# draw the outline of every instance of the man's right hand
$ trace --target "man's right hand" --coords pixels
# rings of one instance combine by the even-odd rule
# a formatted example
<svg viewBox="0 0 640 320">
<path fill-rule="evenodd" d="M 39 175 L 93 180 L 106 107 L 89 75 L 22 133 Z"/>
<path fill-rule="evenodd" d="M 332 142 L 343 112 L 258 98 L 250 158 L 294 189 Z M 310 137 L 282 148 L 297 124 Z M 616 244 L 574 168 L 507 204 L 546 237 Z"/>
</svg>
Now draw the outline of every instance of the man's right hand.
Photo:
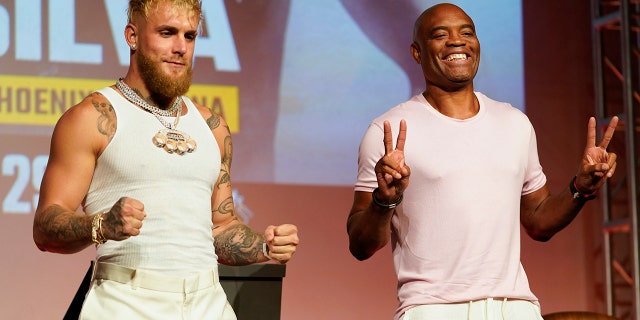
<svg viewBox="0 0 640 320">
<path fill-rule="evenodd" d="M 146 216 L 143 203 L 135 199 L 126 197 L 122 197 L 115 203 L 111 209 L 103 214 L 102 233 L 107 240 L 114 240 L 119 241 L 127 239 L 132 236 L 137 236 L 140 232 L 141 225 Z"/>
</svg>

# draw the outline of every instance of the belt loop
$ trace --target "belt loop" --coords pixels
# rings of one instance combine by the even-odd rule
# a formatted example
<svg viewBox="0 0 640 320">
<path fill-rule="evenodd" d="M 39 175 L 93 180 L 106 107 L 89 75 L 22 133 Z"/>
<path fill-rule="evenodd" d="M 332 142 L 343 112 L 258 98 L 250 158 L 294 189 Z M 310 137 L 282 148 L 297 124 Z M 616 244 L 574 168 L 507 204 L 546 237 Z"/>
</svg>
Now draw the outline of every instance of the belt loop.
<svg viewBox="0 0 640 320">
<path fill-rule="evenodd" d="M 92 284 L 95 279 L 95 278 L 97 271 L 98 268 L 98 264 L 97 260 L 92 260 L 91 263 L 92 267 L 91 278 L 91 282 Z"/>
<path fill-rule="evenodd" d="M 182 291 L 183 303 L 186 303 L 187 301 L 187 296 L 189 292 L 190 294 L 189 288 L 187 288 L 187 284 L 188 280 L 185 278 L 183 278 L 181 282 L 182 282 Z"/>
<path fill-rule="evenodd" d="M 131 270 L 131 286 L 133 290 L 135 290 L 141 285 L 139 285 L 143 274 L 137 275 L 136 269 L 132 269 L 134 270 Z"/>
</svg>

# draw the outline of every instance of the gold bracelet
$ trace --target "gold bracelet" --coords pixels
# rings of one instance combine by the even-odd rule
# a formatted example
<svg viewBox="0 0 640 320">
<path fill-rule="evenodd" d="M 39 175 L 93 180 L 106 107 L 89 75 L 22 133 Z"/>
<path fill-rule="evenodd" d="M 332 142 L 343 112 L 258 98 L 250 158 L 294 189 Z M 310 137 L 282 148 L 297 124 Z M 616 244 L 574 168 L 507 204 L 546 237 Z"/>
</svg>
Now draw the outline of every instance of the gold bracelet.
<svg viewBox="0 0 640 320">
<path fill-rule="evenodd" d="M 97 244 L 102 244 L 106 242 L 106 240 L 102 232 L 102 227 L 103 215 L 104 214 L 100 213 L 99 214 L 95 214 L 92 220 L 92 241 Z"/>
</svg>

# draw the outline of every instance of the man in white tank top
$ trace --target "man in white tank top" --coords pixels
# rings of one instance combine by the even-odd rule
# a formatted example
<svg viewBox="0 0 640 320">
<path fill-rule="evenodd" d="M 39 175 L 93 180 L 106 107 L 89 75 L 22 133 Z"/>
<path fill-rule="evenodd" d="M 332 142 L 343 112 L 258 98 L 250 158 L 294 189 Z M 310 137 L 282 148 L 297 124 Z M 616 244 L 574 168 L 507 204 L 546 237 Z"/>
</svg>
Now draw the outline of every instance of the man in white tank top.
<svg viewBox="0 0 640 320">
<path fill-rule="evenodd" d="M 582 162 L 567 188 L 557 195 L 550 195 L 538 156 L 534 129 L 525 115 L 508 104 L 495 101 L 474 90 L 473 81 L 479 66 L 480 46 L 472 19 L 460 8 L 451 4 L 438 4 L 424 11 L 415 23 L 411 54 L 422 69 L 426 85 L 424 92 L 389 110 L 371 123 L 360 145 L 358 174 L 353 205 L 347 223 L 351 254 L 359 260 L 368 259 L 391 240 L 395 270 L 398 278 L 398 297 L 400 304 L 395 313 L 395 319 L 499 319 L 542 320 L 537 298 L 530 290 L 528 280 L 520 262 L 520 224 L 534 240 L 546 241 L 569 224 L 584 205 L 616 170 L 616 155 L 606 150 L 618 121 L 616 117 L 612 119 L 601 142 L 596 146 L 595 119 L 589 119 L 587 142 Z"/>
<path fill-rule="evenodd" d="M 97 255 L 90 288 L 82 309 L 80 319 L 236 319 L 218 280 L 217 264 L 242 265 L 273 260 L 283 264 L 290 260 L 298 245 L 297 226 L 289 224 L 269 226 L 262 234 L 252 230 L 235 214 L 230 175 L 232 156 L 231 134 L 223 117 L 183 96 L 190 88 L 194 47 L 202 15 L 201 2 L 196 0 L 130 0 L 124 36 L 130 48 L 130 67 L 125 77 L 118 80 L 115 85 L 95 92 L 63 114 L 53 132 L 49 162 L 43 177 L 33 227 L 34 241 L 40 250 L 66 254 L 78 252 L 93 244 L 97 245 Z M 81 205 L 85 214 L 75 213 Z"/>
</svg>

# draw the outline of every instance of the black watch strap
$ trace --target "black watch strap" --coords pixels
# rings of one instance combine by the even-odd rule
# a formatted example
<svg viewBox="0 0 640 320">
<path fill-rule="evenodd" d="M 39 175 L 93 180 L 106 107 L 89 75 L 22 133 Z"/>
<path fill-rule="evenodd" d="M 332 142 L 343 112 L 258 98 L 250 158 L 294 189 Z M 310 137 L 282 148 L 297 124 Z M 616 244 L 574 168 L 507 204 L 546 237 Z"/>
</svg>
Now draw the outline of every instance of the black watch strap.
<svg viewBox="0 0 640 320">
<path fill-rule="evenodd" d="M 582 193 L 577 189 L 576 182 L 576 176 L 574 176 L 571 181 L 569 185 L 569 188 L 572 195 L 574 199 L 588 201 L 586 200 L 591 200 L 596 198 L 596 193 L 586 194 Z"/>
</svg>

